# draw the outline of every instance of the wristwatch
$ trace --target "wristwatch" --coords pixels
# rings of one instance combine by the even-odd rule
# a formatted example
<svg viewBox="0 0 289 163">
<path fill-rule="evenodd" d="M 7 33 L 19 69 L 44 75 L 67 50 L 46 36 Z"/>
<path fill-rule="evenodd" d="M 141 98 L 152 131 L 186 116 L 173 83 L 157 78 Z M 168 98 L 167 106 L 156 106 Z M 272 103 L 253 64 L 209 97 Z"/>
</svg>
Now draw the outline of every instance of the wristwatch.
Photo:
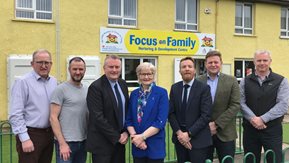
<svg viewBox="0 0 289 163">
<path fill-rule="evenodd" d="M 142 133 L 142 135 L 141 135 L 144 141 L 148 138 Z"/>
</svg>

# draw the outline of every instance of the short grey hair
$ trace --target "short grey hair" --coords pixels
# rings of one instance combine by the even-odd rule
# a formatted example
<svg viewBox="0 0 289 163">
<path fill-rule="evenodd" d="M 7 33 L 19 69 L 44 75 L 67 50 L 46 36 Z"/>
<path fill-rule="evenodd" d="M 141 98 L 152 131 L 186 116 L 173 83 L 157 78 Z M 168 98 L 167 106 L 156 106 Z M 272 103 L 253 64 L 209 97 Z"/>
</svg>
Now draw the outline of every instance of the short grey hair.
<svg viewBox="0 0 289 163">
<path fill-rule="evenodd" d="M 138 78 L 142 70 L 147 69 L 149 69 L 153 74 L 154 79 L 155 77 L 156 72 L 156 68 L 152 63 L 146 62 L 142 62 L 144 63 L 141 63 L 137 66 L 136 71 Z"/>
<path fill-rule="evenodd" d="M 270 58 L 271 60 L 271 52 L 267 50 L 256 50 L 254 54 L 254 59 L 255 59 L 257 55 L 262 54 L 267 54 Z"/>
<path fill-rule="evenodd" d="M 34 61 L 38 54 L 43 53 L 47 53 L 49 55 L 50 61 L 51 59 L 51 54 L 48 50 L 44 49 L 39 49 L 35 51 L 34 51 L 32 55 L 32 60 Z"/>
<path fill-rule="evenodd" d="M 107 61 L 108 59 L 119 60 L 121 61 L 121 58 L 119 56 L 112 54 L 106 55 L 106 58 L 105 58 L 103 67 L 105 67 L 107 63 Z"/>
</svg>

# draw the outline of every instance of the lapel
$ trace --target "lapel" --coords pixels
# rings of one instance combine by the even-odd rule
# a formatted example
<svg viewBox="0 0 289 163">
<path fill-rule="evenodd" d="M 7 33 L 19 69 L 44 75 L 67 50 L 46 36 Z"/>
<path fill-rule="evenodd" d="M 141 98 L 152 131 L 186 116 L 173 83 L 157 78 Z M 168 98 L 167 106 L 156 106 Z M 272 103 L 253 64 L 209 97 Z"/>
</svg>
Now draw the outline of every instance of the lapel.
<svg viewBox="0 0 289 163">
<path fill-rule="evenodd" d="M 123 84 L 125 83 L 120 80 L 118 80 L 118 82 L 120 86 L 122 92 L 125 98 L 125 105 L 124 103 L 125 108 L 125 112 L 127 112 L 127 107 L 128 97 L 129 99 L 128 94 L 128 90 L 125 88 L 127 88 L 125 84 Z"/>
<path fill-rule="evenodd" d="M 216 101 L 218 97 L 222 97 L 222 95 L 221 95 L 219 90 L 221 90 L 225 87 L 226 83 L 225 79 L 224 81 L 224 76 L 221 72 L 218 79 L 218 82 L 217 87 L 215 95 L 214 104 L 212 105 L 215 105 L 215 101 Z"/>
<path fill-rule="evenodd" d="M 147 98 L 147 103 L 145 108 L 144 109 L 144 115 L 142 119 L 143 122 L 146 122 L 148 118 L 149 118 L 153 108 L 154 108 L 156 98 L 157 94 L 157 91 L 155 90 L 156 88 L 154 85 L 152 89 L 151 91 L 152 91 L 148 99 Z"/>
<path fill-rule="evenodd" d="M 177 101 L 176 100 L 178 108 L 181 112 L 182 98 L 183 86 L 183 82 L 182 81 L 180 82 L 176 85 L 176 90 L 175 88 L 176 93 L 174 94 L 178 97 L 174 97 L 178 100 Z"/>
<path fill-rule="evenodd" d="M 189 105 L 190 107 L 193 100 L 193 96 L 194 97 L 196 93 L 193 92 L 197 91 L 198 87 L 197 89 L 198 82 L 197 84 L 198 81 L 195 79 L 191 87 L 188 100 L 187 104 L 187 108 L 185 109 L 188 109 Z"/>
<path fill-rule="evenodd" d="M 117 106 L 117 102 L 116 98 L 112 89 L 109 81 L 105 75 L 104 76 L 104 80 L 105 80 L 104 82 L 105 88 L 103 89 L 108 91 L 108 94 L 113 104 L 113 109 L 115 112 L 115 114 L 118 120 L 120 117 L 117 115 L 121 114 L 119 112 L 119 110 Z M 104 100 L 106 100 L 105 98 Z M 119 123 L 119 120 L 118 121 Z"/>
</svg>

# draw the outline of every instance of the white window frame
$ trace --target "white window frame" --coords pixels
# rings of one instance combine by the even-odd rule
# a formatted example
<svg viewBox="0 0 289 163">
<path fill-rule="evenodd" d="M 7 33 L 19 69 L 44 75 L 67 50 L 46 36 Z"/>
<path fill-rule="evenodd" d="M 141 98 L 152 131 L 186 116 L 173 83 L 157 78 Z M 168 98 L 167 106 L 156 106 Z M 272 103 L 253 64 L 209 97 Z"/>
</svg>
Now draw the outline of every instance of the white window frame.
<svg viewBox="0 0 289 163">
<path fill-rule="evenodd" d="M 155 60 L 155 62 L 154 66 L 157 67 L 157 57 L 133 57 L 121 56 L 120 59 L 121 57 L 122 65 L 122 70 L 121 75 L 122 73 L 121 78 L 124 80 L 126 80 L 127 83 L 138 83 L 138 82 L 137 78 L 136 80 L 129 80 L 125 79 L 125 77 L 126 76 L 122 74 L 125 74 L 125 59 L 136 59 L 140 60 L 140 63 L 143 63 L 145 59 L 148 59 Z M 157 76 L 155 76 L 155 81 L 157 78 Z"/>
<path fill-rule="evenodd" d="M 135 13 L 136 11 L 136 16 L 135 18 L 127 17 L 124 16 L 124 0 L 121 0 L 121 15 L 111 15 L 110 12 L 110 0 L 108 0 L 108 25 L 111 26 L 117 26 L 128 27 L 132 28 L 133 27 L 135 28 L 137 25 L 137 12 L 138 14 L 137 8 L 138 4 L 138 0 L 134 0 L 136 1 L 135 11 L 136 9 Z M 123 23 L 119 24 L 109 24 L 109 20 L 110 18 L 115 19 L 121 19 L 121 22 Z M 124 20 L 133 20 L 135 21 L 135 25 L 124 25 Z"/>
<path fill-rule="evenodd" d="M 196 0 L 196 23 L 190 23 L 186 22 L 189 20 L 187 20 L 188 16 L 188 0 L 185 0 L 185 21 L 177 21 L 177 1 L 179 0 L 175 0 L 175 20 L 174 29 L 177 31 L 188 31 L 197 32 L 198 30 L 198 23 L 199 19 L 198 18 L 199 14 L 198 10 L 199 12 L 199 0 Z M 176 28 L 176 24 L 183 24 L 187 27 L 184 29 L 180 29 Z M 197 29 L 193 30 L 188 29 L 188 25 L 195 26 L 196 28 Z"/>
<path fill-rule="evenodd" d="M 251 3 L 240 2 L 236 2 L 236 6 L 234 7 L 237 7 L 237 5 L 241 5 L 242 7 L 242 26 L 238 26 L 235 24 L 235 34 L 250 35 L 253 35 L 253 31 L 254 33 L 253 29 L 254 23 L 253 25 L 254 19 L 254 5 Z M 251 28 L 245 27 L 245 13 L 244 6 L 251 6 L 251 17 L 252 15 L 251 20 L 252 20 L 251 25 L 253 26 L 249 27 Z M 241 30 L 243 31 L 239 33 L 237 31 L 236 33 L 236 29 Z M 251 33 L 249 34 L 250 33 L 245 33 L 245 30 L 251 31 Z M 235 17 L 235 21 L 236 23 L 236 19 Z M 236 18 L 236 15 L 235 16 Z"/>
<path fill-rule="evenodd" d="M 286 10 L 286 17 L 285 22 L 286 26 L 285 29 L 282 29 L 281 24 L 280 25 L 280 31 L 281 29 L 280 33 L 280 37 L 289 38 L 289 7 L 281 7 L 281 13 L 282 11 L 282 10 Z M 284 33 L 285 31 L 285 35 L 282 35 L 282 33 Z M 281 17 L 280 17 L 281 19 L 283 18 Z"/>
<path fill-rule="evenodd" d="M 252 62 L 254 65 L 253 59 L 235 59 L 234 61 L 234 65 L 236 61 L 241 62 L 242 64 L 242 70 L 241 68 L 242 73 L 241 74 L 240 73 L 241 77 L 237 77 L 236 72 L 236 68 L 235 70 L 236 66 L 235 64 L 234 69 L 234 76 L 238 79 L 236 80 L 241 81 L 242 78 L 246 77 L 246 62 Z M 252 68 L 252 73 L 254 72 L 254 68 Z"/>
<path fill-rule="evenodd" d="M 36 7 L 36 1 L 38 0 L 32 0 L 32 7 L 30 8 L 20 7 L 18 3 L 18 0 L 15 0 L 15 18 L 20 19 L 37 20 L 39 20 L 52 21 L 53 17 L 53 12 L 52 14 L 53 8 L 53 3 L 52 1 L 54 0 L 50 0 L 51 2 L 51 11 L 37 10 Z M 17 17 L 17 11 L 22 11 L 33 12 L 33 18 L 19 17 Z M 51 19 L 45 19 L 37 18 L 37 13 L 44 13 L 51 14 Z"/>
</svg>

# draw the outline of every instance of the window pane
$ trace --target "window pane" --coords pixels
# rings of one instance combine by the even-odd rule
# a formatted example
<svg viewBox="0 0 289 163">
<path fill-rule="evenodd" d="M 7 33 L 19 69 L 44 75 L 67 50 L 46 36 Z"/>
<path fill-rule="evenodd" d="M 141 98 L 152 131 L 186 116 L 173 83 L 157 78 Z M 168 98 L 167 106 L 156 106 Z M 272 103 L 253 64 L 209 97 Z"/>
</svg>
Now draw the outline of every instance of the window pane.
<svg viewBox="0 0 289 163">
<path fill-rule="evenodd" d="M 286 32 L 281 32 L 281 36 L 286 36 Z"/>
<path fill-rule="evenodd" d="M 124 0 L 124 17 L 127 18 L 136 18 L 136 0 Z"/>
<path fill-rule="evenodd" d="M 187 25 L 187 30 L 197 30 L 197 26 L 195 25 Z"/>
<path fill-rule="evenodd" d="M 176 23 L 175 25 L 175 29 L 186 29 L 186 25 L 184 24 L 180 24 Z"/>
<path fill-rule="evenodd" d="M 111 24 L 122 25 L 122 19 L 114 18 L 109 18 L 108 20 L 108 24 Z"/>
<path fill-rule="evenodd" d="M 17 7 L 26 8 L 32 8 L 32 0 L 17 0 Z"/>
<path fill-rule="evenodd" d="M 235 26 L 242 26 L 242 5 L 237 3 L 236 5 L 235 18 Z"/>
<path fill-rule="evenodd" d="M 286 21 L 287 9 L 286 8 L 282 8 L 281 11 L 281 29 L 286 29 Z"/>
<path fill-rule="evenodd" d="M 235 68 L 235 77 L 238 78 L 242 78 L 243 71 L 242 73 L 243 69 L 242 68 L 242 61 L 235 61 L 234 68 L 235 66 L 234 70 Z"/>
<path fill-rule="evenodd" d="M 176 21 L 185 21 L 185 0 L 176 0 Z"/>
<path fill-rule="evenodd" d="M 36 0 L 36 10 L 45 11 L 52 11 L 52 4 L 51 0 Z"/>
<path fill-rule="evenodd" d="M 235 33 L 243 33 L 243 30 L 241 29 L 235 29 Z"/>
<path fill-rule="evenodd" d="M 148 62 L 154 64 L 152 65 L 157 65 L 155 63 L 155 59 L 143 59 L 143 62 Z"/>
<path fill-rule="evenodd" d="M 52 19 L 52 14 L 50 13 L 43 13 L 37 12 L 36 14 L 36 18 L 39 19 L 48 19 L 46 20 Z"/>
<path fill-rule="evenodd" d="M 253 61 L 245 61 L 245 76 L 247 76 L 255 72 L 254 68 L 255 68 Z"/>
<path fill-rule="evenodd" d="M 250 5 L 245 5 L 244 8 L 244 27 L 248 28 L 252 28 L 252 6 Z"/>
<path fill-rule="evenodd" d="M 250 29 L 244 29 L 244 34 L 252 34 L 252 30 Z"/>
<path fill-rule="evenodd" d="M 197 21 L 197 4 L 196 0 L 187 0 L 187 6 L 188 4 L 187 9 L 187 22 L 190 23 L 195 23 L 196 25 Z"/>
<path fill-rule="evenodd" d="M 137 66 L 140 64 L 140 60 L 138 59 L 125 59 L 125 80 L 137 80 L 137 78 L 136 71 L 135 71 Z"/>
<path fill-rule="evenodd" d="M 121 0 L 109 0 L 109 15 L 114 15 L 121 16 Z"/>
<path fill-rule="evenodd" d="M 136 20 L 128 20 L 124 19 L 124 25 L 132 26 L 136 26 Z"/>
<path fill-rule="evenodd" d="M 34 18 L 34 12 L 26 11 L 16 11 L 16 17 L 21 18 Z"/>
</svg>

